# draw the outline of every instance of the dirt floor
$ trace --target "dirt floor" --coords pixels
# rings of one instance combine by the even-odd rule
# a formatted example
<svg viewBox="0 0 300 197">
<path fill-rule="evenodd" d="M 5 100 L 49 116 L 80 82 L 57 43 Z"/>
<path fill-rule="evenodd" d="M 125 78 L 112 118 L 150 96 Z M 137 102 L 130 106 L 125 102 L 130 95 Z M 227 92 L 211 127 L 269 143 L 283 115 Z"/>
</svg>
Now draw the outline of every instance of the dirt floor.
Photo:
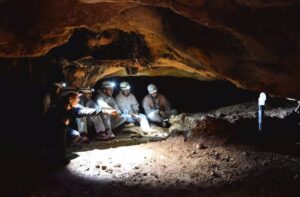
<svg viewBox="0 0 300 197">
<path fill-rule="evenodd" d="M 211 134 L 207 135 L 198 134 L 185 139 L 182 135 L 175 135 L 166 139 L 169 130 L 155 127 L 156 132 L 150 133 L 142 133 L 138 127 L 130 125 L 123 128 L 117 135 L 117 139 L 105 142 L 93 141 L 86 145 L 68 147 L 70 152 L 75 156 L 67 166 L 52 170 L 46 174 L 35 179 L 34 183 L 28 184 L 22 182 L 23 186 L 16 188 L 15 193 L 20 196 L 26 195 L 35 197 L 44 196 L 166 196 L 300 196 L 300 142 L 295 142 L 291 148 L 284 151 L 261 146 L 264 142 L 257 143 L 240 141 L 230 142 L 210 138 Z M 216 124 L 223 128 L 224 120 L 219 122 L 221 118 L 230 120 L 231 125 L 226 128 L 230 130 L 239 119 L 243 124 L 237 123 L 238 128 L 248 127 L 248 121 L 245 125 L 245 120 L 250 117 L 249 121 L 252 125 L 252 117 L 256 114 L 249 115 L 251 110 L 256 110 L 252 105 L 243 105 L 244 115 L 237 115 L 242 106 L 228 108 L 228 110 L 220 109 L 213 113 L 198 115 L 185 116 L 185 122 L 190 121 L 190 130 L 202 128 L 203 132 L 207 130 L 219 130 Z M 293 107 L 286 108 L 269 108 L 269 116 L 279 115 L 286 118 Z M 215 113 L 219 117 L 212 121 L 211 117 L 215 117 Z M 214 143 L 205 143 L 205 139 Z M 229 135 L 220 136 L 227 139 Z M 191 120 L 192 116 L 198 118 Z M 235 109 L 234 114 L 231 109 Z"/>
<path fill-rule="evenodd" d="M 143 196 L 197 196 L 201 195 L 216 196 L 300 196 L 300 158 L 282 154 L 260 151 L 253 147 L 237 145 L 232 145 L 209 148 L 204 147 L 196 141 L 188 141 L 184 142 L 182 137 L 173 137 L 165 141 L 100 150 L 96 149 L 88 151 L 76 152 L 79 156 L 71 161 L 69 165 L 54 172 L 45 178 L 41 180 L 32 192 L 30 196 Z"/>
</svg>

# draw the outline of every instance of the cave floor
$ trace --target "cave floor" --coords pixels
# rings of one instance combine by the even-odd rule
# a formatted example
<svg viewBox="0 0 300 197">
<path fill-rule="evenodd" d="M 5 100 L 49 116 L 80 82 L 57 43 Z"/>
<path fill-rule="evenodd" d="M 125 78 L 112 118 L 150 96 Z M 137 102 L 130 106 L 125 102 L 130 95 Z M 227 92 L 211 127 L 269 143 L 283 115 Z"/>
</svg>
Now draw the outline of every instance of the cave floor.
<svg viewBox="0 0 300 197">
<path fill-rule="evenodd" d="M 140 196 L 197 196 L 201 195 L 212 196 L 300 196 L 300 158 L 283 154 L 261 151 L 254 147 L 242 145 L 225 145 L 214 147 L 204 147 L 195 140 L 189 140 L 184 142 L 182 137 L 178 136 L 163 141 L 105 149 L 84 150 L 76 152 L 79 156 L 71 161 L 67 166 L 52 172 L 37 182 L 33 190 L 29 192 L 31 196 Z"/>
<path fill-rule="evenodd" d="M 151 125 L 157 132 L 143 133 L 138 126 L 128 125 L 116 133 L 116 139 L 111 141 L 97 141 L 93 140 L 88 144 L 68 147 L 68 151 L 77 156 L 69 164 L 63 167 L 52 169 L 37 176 L 37 172 L 27 172 L 25 178 L 22 172 L 15 178 L 17 186 L 8 189 L 7 196 L 36 196 L 40 197 L 53 196 L 163 196 L 294 196 L 300 196 L 300 149 L 300 143 L 294 146 L 293 152 L 288 152 L 269 149 L 265 149 L 252 143 L 216 143 L 212 146 L 206 144 L 197 137 L 188 138 L 185 142 L 183 136 L 173 136 L 165 139 L 169 130 Z M 272 116 L 286 114 L 289 108 L 283 109 L 268 111 Z M 251 110 L 244 110 L 242 117 L 248 117 Z M 232 114 L 236 117 L 237 112 L 228 111 L 224 108 L 227 114 Z M 23 165 L 21 162 L 16 168 L 23 169 Z M 216 114 L 220 115 L 223 110 L 218 110 Z M 240 106 L 229 110 L 242 109 Z"/>
<path fill-rule="evenodd" d="M 97 148 L 98 149 L 104 149 L 118 147 L 122 146 L 135 145 L 142 143 L 145 143 L 159 141 L 165 139 L 168 135 L 168 128 L 163 128 L 154 124 L 150 124 L 152 131 L 148 132 L 143 131 L 140 126 L 135 126 L 134 124 L 130 123 L 131 124 L 126 124 L 120 128 L 119 127 L 115 133 L 116 137 L 116 138 L 112 140 L 105 141 L 105 140 L 100 141 L 92 138 L 89 142 L 88 144 L 76 144 L 67 148 L 71 152 L 84 151 L 93 149 Z"/>
</svg>

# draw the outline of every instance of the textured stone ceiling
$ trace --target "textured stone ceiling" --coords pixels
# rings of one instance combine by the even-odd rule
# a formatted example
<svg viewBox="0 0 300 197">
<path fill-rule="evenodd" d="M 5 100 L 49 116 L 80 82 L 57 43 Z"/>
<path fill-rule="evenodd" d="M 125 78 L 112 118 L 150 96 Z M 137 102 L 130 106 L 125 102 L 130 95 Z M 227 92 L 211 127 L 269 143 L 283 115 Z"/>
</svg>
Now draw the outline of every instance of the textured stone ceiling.
<svg viewBox="0 0 300 197">
<path fill-rule="evenodd" d="M 300 0 L 170 0 L 30 0 L 0 1 L 0 57 L 13 57 L 45 56 L 52 49 L 58 48 L 68 42 L 76 28 L 83 28 L 100 35 L 104 32 L 114 30 L 120 32 L 134 33 L 140 36 L 145 42 L 151 57 L 148 61 L 138 60 L 144 56 L 137 56 L 138 62 L 119 64 L 117 59 L 106 60 L 106 69 L 98 69 L 96 74 L 91 77 L 91 84 L 100 78 L 110 75 L 128 75 L 128 65 L 134 68 L 134 74 L 187 76 L 205 80 L 221 79 L 230 81 L 238 86 L 248 89 L 268 92 L 277 95 L 295 97 L 300 97 L 300 64 L 300 29 L 299 25 L 300 13 Z M 90 47 L 109 45 L 119 39 L 118 34 L 111 33 L 107 36 L 97 36 L 86 40 L 86 44 Z M 99 61 L 97 58 L 88 56 L 77 58 L 78 64 L 82 65 L 90 58 L 89 64 Z"/>
</svg>

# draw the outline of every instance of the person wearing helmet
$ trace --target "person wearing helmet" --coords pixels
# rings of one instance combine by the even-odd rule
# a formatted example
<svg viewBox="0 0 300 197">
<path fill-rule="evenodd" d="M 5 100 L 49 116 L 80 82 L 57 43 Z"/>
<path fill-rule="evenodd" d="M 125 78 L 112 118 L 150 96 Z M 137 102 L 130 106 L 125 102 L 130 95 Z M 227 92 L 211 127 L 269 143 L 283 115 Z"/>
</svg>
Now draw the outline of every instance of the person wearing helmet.
<svg viewBox="0 0 300 197">
<path fill-rule="evenodd" d="M 104 115 L 100 114 L 96 116 L 92 116 L 76 118 L 76 120 L 78 127 L 78 131 L 82 137 L 83 135 L 88 141 L 88 137 L 93 137 L 96 133 L 96 135 L 106 130 L 105 124 L 102 117 Z M 93 89 L 83 89 L 79 91 L 82 95 L 80 96 L 80 100 L 79 104 L 83 107 L 85 107 L 95 109 L 99 108 L 96 104 L 92 99 L 93 91 Z"/>
<path fill-rule="evenodd" d="M 149 94 L 144 97 L 142 104 L 145 111 L 147 117 L 150 121 L 158 123 L 161 123 L 164 128 L 168 125 L 169 116 L 177 114 L 177 110 L 171 108 L 170 104 L 166 97 L 163 95 L 158 93 L 158 90 L 155 84 L 149 84 L 147 87 Z"/>
<path fill-rule="evenodd" d="M 131 92 L 129 83 L 125 81 L 124 81 L 120 83 L 120 91 L 116 97 L 116 101 L 121 111 L 122 115 L 122 116 L 126 117 L 126 122 L 131 123 L 139 123 L 143 131 L 151 131 L 148 120 L 144 114 L 139 113 L 139 104 L 136 99 L 136 98 Z"/>
<path fill-rule="evenodd" d="M 56 82 L 56 83 L 51 84 L 47 92 L 44 96 L 43 103 L 43 114 L 45 115 L 46 113 L 50 108 L 51 107 L 55 105 L 59 97 L 59 95 L 61 91 L 65 86 L 65 83 L 63 82 L 59 82 L 61 83 Z"/>
<path fill-rule="evenodd" d="M 121 116 L 121 112 L 114 98 L 113 99 L 114 84 L 113 82 L 106 80 L 104 80 L 101 84 L 101 89 L 97 91 L 96 97 L 94 99 L 96 100 L 94 100 L 97 105 L 103 109 L 112 109 L 117 111 L 117 115 L 113 116 L 104 114 L 103 116 L 103 120 L 105 123 L 106 127 L 106 131 L 102 133 L 101 133 L 96 137 L 99 139 L 105 139 L 110 138 L 112 139 L 116 137 L 112 131 L 112 130 L 118 127 L 124 123 L 125 123 L 126 119 L 126 118 Z"/>
<path fill-rule="evenodd" d="M 102 113 L 112 114 L 116 112 L 112 111 L 106 111 L 100 108 L 96 109 L 86 108 L 79 105 L 79 100 L 80 94 L 75 91 L 68 91 L 61 95 L 59 100 L 56 105 L 50 108 L 47 112 L 45 116 L 45 127 L 47 131 L 48 135 L 48 141 L 46 143 L 52 150 L 53 155 L 55 160 L 54 162 L 58 162 L 61 164 L 65 164 L 70 161 L 66 158 L 66 153 L 65 149 L 66 147 L 66 143 L 73 139 L 72 138 L 76 137 L 80 137 L 75 119 L 78 117 L 96 116 Z"/>
</svg>

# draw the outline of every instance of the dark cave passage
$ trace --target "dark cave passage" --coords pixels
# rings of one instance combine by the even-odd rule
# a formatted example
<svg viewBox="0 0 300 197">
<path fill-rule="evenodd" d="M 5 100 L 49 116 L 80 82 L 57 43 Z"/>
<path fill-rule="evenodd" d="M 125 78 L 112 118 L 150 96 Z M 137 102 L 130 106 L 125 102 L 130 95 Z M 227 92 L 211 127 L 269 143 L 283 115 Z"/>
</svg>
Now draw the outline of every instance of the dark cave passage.
<svg viewBox="0 0 300 197">
<path fill-rule="evenodd" d="M 145 95 L 148 94 L 147 90 L 147 86 L 151 83 L 155 84 L 158 88 L 158 92 L 166 96 L 170 102 L 172 107 L 178 109 L 179 113 L 183 113 L 184 112 L 189 113 L 206 112 L 222 107 L 245 102 L 256 101 L 259 93 L 238 88 L 228 82 L 222 81 L 202 81 L 190 78 L 183 78 L 171 77 L 165 76 L 167 77 L 118 77 L 108 78 L 108 80 L 114 81 L 116 85 L 114 96 L 119 90 L 118 84 L 123 81 L 127 81 L 131 86 L 131 91 L 140 103 Z M 101 80 L 95 85 L 95 89 L 100 88 L 102 80 Z"/>
</svg>

